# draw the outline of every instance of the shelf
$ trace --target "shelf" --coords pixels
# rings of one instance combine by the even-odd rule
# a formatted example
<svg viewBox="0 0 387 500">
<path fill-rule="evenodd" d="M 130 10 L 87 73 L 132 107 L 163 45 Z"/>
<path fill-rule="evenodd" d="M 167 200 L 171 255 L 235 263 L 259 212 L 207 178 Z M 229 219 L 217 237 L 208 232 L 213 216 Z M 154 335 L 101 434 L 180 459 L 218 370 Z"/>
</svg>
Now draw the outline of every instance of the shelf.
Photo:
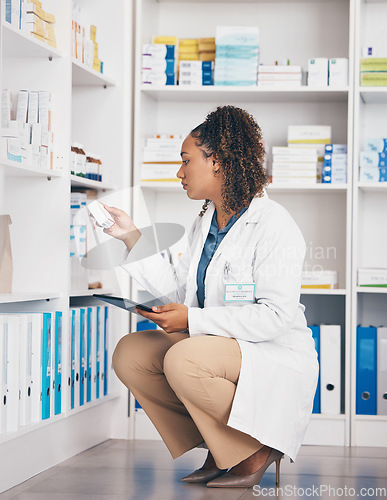
<svg viewBox="0 0 387 500">
<path fill-rule="evenodd" d="M 18 431 L 8 433 L 0 434 L 0 444 L 16 439 L 24 435 L 52 424 L 71 416 L 111 401 L 121 397 L 117 394 L 113 393 L 106 396 L 102 396 L 100 399 L 86 403 L 82 406 L 69 411 L 65 411 L 58 415 L 51 416 L 49 419 L 42 420 L 39 422 L 35 422 L 29 425 L 19 428 Z"/>
<path fill-rule="evenodd" d="M 295 88 L 283 87 L 285 88 L 273 88 L 269 89 L 256 86 L 241 87 L 223 86 L 206 86 L 190 87 L 168 86 L 148 86 L 142 85 L 141 90 L 144 95 L 148 95 L 158 101 L 191 102 L 195 102 L 199 100 L 203 102 L 222 101 L 226 101 L 231 104 L 237 102 L 261 102 L 265 103 L 302 102 L 346 102 L 348 99 L 348 88 L 315 88 L 306 86 Z"/>
<path fill-rule="evenodd" d="M 310 192 L 322 194 L 328 192 L 347 192 L 347 184 L 316 184 L 304 185 L 296 184 L 292 185 L 288 184 L 289 185 L 270 185 L 266 188 L 268 193 L 278 193 L 282 192 L 299 193 L 305 193 Z M 141 188 L 152 191 L 169 192 L 173 192 L 184 191 L 179 181 L 173 182 L 163 182 L 141 181 L 140 184 Z"/>
<path fill-rule="evenodd" d="M 3 55 L 6 58 L 14 57 L 15 58 L 22 58 L 63 57 L 62 52 L 35 38 L 31 35 L 15 28 L 5 21 L 2 21 L 2 25 L 3 33 L 2 37 Z"/>
<path fill-rule="evenodd" d="M 358 188 L 363 191 L 375 192 L 386 191 L 387 191 L 387 182 L 371 183 L 367 183 L 361 182 L 363 183 L 358 183 Z"/>
<path fill-rule="evenodd" d="M 362 293 L 381 294 L 387 294 L 387 287 L 372 287 L 374 286 L 368 287 L 359 287 L 359 285 L 356 289 L 357 293 Z"/>
<path fill-rule="evenodd" d="M 98 190 L 113 190 L 117 189 L 113 185 L 103 182 L 88 179 L 71 174 L 70 176 L 71 180 L 71 186 L 74 187 L 80 187 L 93 189 Z"/>
<path fill-rule="evenodd" d="M 347 184 L 321 184 L 317 183 L 315 184 L 306 185 L 294 184 L 280 185 L 270 184 L 267 189 L 268 193 L 273 192 L 291 192 L 300 193 L 311 192 L 315 193 L 334 192 L 346 192 L 348 187 Z"/>
<path fill-rule="evenodd" d="M 21 293 L 15 292 L 17 293 L 0 294 L 0 304 L 12 303 L 34 301 L 52 299 L 56 299 L 60 298 L 61 294 L 59 293 L 55 293 L 51 292 L 47 293 L 41 292 Z"/>
<path fill-rule="evenodd" d="M 377 103 L 387 103 L 387 86 L 385 87 L 360 87 L 360 96 L 364 103 L 374 104 Z"/>
<path fill-rule="evenodd" d="M 95 293 L 108 295 L 113 293 L 113 289 L 109 289 L 99 288 L 100 289 L 80 290 L 71 290 L 69 294 L 70 298 L 81 297 L 91 297 Z"/>
<path fill-rule="evenodd" d="M 161 3 L 166 2 L 176 3 L 178 2 L 185 3 L 235 3 L 235 0 L 157 0 Z M 268 3 L 266 2 L 275 3 L 294 3 L 294 0 L 243 0 L 239 3 Z M 320 3 L 322 0 L 298 0 L 299 3 Z M 383 2 L 387 0 L 365 0 L 369 2 L 371 1 L 376 2 Z M 336 0 L 340 2 L 344 2 L 347 0 Z"/>
<path fill-rule="evenodd" d="M 0 160 L 0 168 L 3 167 L 5 171 L 5 175 L 9 177 L 26 176 L 45 177 L 50 178 L 55 178 L 62 177 L 62 171 L 49 169 L 36 168 L 18 163 L 5 160 Z"/>
<path fill-rule="evenodd" d="M 76 60 L 72 60 L 72 85 L 75 86 L 116 86 L 117 82 L 113 79 L 88 67 Z"/>
<path fill-rule="evenodd" d="M 345 420 L 346 416 L 345 414 L 334 415 L 326 414 L 312 413 L 311 417 L 312 419 L 321 420 Z"/>
<path fill-rule="evenodd" d="M 387 422 L 387 415 L 360 415 L 356 414 L 355 417 L 356 420 L 360 420 L 364 421 L 364 420 L 372 422 L 375 421 L 382 421 Z"/>
<path fill-rule="evenodd" d="M 346 295 L 346 290 L 344 289 L 305 289 L 301 288 L 301 295 Z"/>
</svg>

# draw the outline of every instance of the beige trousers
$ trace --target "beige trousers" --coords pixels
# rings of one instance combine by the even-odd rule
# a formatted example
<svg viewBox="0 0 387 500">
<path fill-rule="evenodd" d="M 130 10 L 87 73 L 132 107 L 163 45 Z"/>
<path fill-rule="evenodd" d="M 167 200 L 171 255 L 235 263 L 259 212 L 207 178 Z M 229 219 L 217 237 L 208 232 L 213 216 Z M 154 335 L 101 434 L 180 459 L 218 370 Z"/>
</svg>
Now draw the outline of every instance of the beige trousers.
<svg viewBox="0 0 387 500">
<path fill-rule="evenodd" d="M 123 337 L 118 343 L 113 355 L 113 367 L 118 377 L 131 391 L 155 426 L 173 457 L 176 458 L 205 441 L 218 467 L 224 469 L 232 467 L 251 455 L 263 446 L 258 440 L 227 425 L 238 380 L 241 363 L 241 353 L 237 340 L 211 335 L 191 337 L 186 333 L 180 332 L 169 334 L 162 330 L 151 330 L 131 333 Z"/>
</svg>

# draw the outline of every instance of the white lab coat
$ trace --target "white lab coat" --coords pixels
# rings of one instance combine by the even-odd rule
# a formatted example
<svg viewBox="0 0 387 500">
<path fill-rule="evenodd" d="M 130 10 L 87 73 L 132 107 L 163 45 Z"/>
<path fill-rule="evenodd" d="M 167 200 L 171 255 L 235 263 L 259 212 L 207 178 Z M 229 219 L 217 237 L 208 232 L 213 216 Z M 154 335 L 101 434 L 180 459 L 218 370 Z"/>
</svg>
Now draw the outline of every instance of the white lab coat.
<svg viewBox="0 0 387 500">
<path fill-rule="evenodd" d="M 229 419 L 228 425 L 252 436 L 264 444 L 281 451 L 294 461 L 303 440 L 311 415 L 319 368 L 311 331 L 307 326 L 304 313 L 305 307 L 299 302 L 301 286 L 301 271 L 306 249 L 303 237 L 298 227 L 286 209 L 269 198 L 265 191 L 263 196 L 254 198 L 248 209 L 231 228 L 217 249 L 207 269 L 205 281 L 205 300 L 204 309 L 198 308 L 196 278 L 197 268 L 215 208 L 212 202 L 203 217 L 197 217 L 189 234 L 187 251 L 182 255 L 175 271 L 167 259 L 158 254 L 123 266 L 143 287 L 156 296 L 167 296 L 171 302 L 184 303 L 188 308 L 188 324 L 190 336 L 211 334 L 235 338 L 238 342 L 242 355 L 241 370 Z M 225 283 L 255 283 L 255 303 L 224 302 Z"/>
</svg>

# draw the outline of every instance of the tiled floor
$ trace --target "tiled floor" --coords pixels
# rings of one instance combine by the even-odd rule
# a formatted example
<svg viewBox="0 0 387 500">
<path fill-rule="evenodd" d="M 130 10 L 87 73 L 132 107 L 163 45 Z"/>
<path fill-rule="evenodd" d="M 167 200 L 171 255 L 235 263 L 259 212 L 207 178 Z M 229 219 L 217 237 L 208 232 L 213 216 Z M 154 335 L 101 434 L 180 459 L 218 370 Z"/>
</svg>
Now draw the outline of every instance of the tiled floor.
<svg viewBox="0 0 387 500">
<path fill-rule="evenodd" d="M 164 444 L 160 441 L 137 441 L 109 440 L 42 473 L 0 495 L 2 500 L 156 500 L 245 500 L 260 497 L 291 499 L 302 498 L 320 498 L 329 499 L 353 497 L 387 499 L 387 448 L 354 448 L 302 446 L 294 464 L 286 457 L 281 464 L 281 480 L 279 489 L 275 491 L 275 464 L 271 465 L 263 477 L 259 486 L 248 489 L 212 489 L 203 484 L 198 485 L 182 483 L 180 478 L 202 465 L 207 452 L 203 449 L 196 449 L 175 460 L 171 458 Z"/>
</svg>

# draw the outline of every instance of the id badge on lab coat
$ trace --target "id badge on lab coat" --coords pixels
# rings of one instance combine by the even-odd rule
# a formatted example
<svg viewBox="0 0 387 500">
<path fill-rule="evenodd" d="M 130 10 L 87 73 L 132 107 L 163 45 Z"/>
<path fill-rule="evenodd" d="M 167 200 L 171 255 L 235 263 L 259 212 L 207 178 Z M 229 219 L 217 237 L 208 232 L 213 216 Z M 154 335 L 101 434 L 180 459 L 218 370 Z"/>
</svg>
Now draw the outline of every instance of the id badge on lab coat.
<svg viewBox="0 0 387 500">
<path fill-rule="evenodd" d="M 226 302 L 254 302 L 255 296 L 255 283 L 225 283 L 224 300 Z"/>
</svg>

